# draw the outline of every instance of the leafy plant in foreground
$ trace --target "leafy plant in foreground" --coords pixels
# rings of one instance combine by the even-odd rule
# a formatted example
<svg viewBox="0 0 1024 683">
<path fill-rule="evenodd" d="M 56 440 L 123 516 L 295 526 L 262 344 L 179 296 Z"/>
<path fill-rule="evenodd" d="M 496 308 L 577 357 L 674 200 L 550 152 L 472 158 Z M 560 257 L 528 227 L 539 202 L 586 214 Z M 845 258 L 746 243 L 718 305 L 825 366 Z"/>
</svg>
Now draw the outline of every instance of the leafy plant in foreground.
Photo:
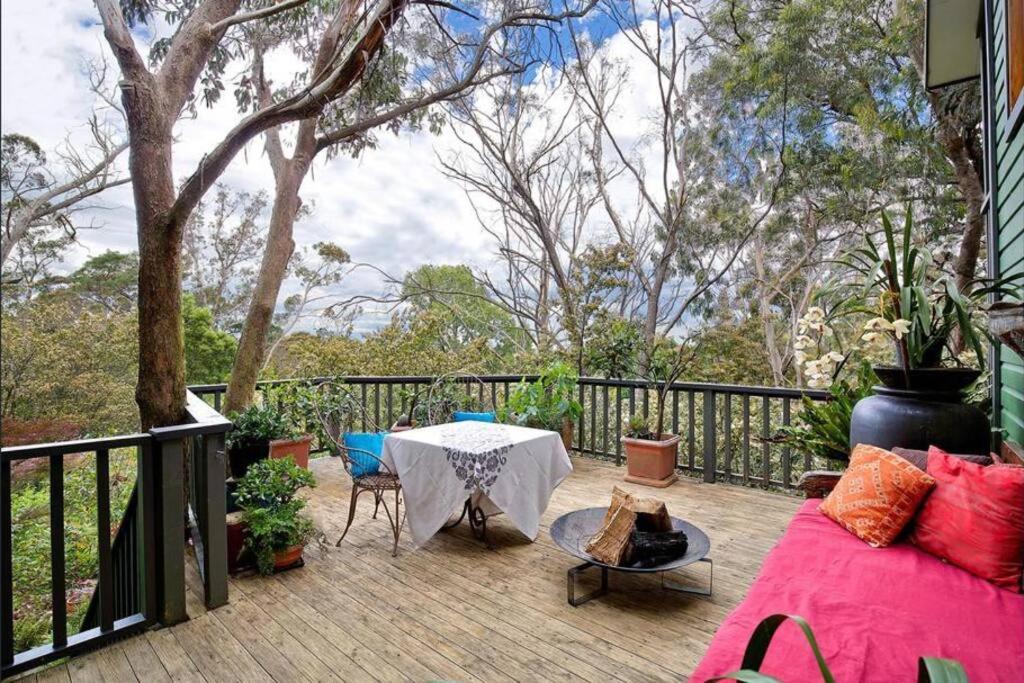
<svg viewBox="0 0 1024 683">
<path fill-rule="evenodd" d="M 274 572 L 275 555 L 296 546 L 304 546 L 311 540 L 316 539 L 322 550 L 325 546 L 322 532 L 318 531 L 310 518 L 301 513 L 307 503 L 296 495 L 304 487 L 316 487 L 315 479 L 309 471 L 299 467 L 290 459 L 267 459 L 253 464 L 239 482 L 236 499 L 243 512 L 243 520 L 246 526 L 244 545 L 255 557 L 258 570 L 261 574 L 268 575 Z"/>
<path fill-rule="evenodd" d="M 774 614 L 762 620 L 755 629 L 748 642 L 741 664 L 741 669 L 723 676 L 710 679 L 708 683 L 733 680 L 745 683 L 780 683 L 779 679 L 765 674 L 760 671 L 772 640 L 779 627 L 786 621 L 792 621 L 798 626 L 811 647 L 824 683 L 837 683 L 826 663 L 810 626 L 802 617 L 783 614 Z M 919 657 L 918 683 L 967 683 L 967 676 L 962 666 L 954 660 L 928 657 Z"/>
</svg>

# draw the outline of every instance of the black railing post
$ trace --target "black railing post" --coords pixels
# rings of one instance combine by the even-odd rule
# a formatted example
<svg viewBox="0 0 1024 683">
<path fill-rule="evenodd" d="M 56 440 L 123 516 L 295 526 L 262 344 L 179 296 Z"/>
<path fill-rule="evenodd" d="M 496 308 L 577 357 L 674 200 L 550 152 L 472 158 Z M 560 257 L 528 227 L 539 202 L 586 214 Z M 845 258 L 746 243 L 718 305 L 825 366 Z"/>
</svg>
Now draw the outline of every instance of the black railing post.
<svg viewBox="0 0 1024 683">
<path fill-rule="evenodd" d="M 185 514 L 183 490 L 184 437 L 168 435 L 164 440 L 156 439 L 154 446 L 156 457 L 156 486 L 156 620 L 164 625 L 170 625 L 187 620 L 185 597 L 184 543 L 185 535 Z"/>
<path fill-rule="evenodd" d="M 200 525 L 204 546 L 203 560 L 204 568 L 203 576 L 206 608 L 212 609 L 228 603 L 228 595 L 226 517 L 226 495 L 215 495 L 225 489 L 225 470 L 224 435 L 220 433 L 205 435 L 201 440 L 202 446 L 201 463 L 193 462 L 193 467 L 201 467 L 204 473 L 200 480 L 204 489 L 201 493 L 204 509 Z"/>
<path fill-rule="evenodd" d="M 715 392 L 706 389 L 703 394 L 703 478 L 706 483 L 713 483 L 716 479 L 717 461 Z"/>
<path fill-rule="evenodd" d="M 138 448 L 137 465 L 137 510 L 140 517 L 136 526 L 137 538 L 138 566 L 143 569 L 140 578 L 142 601 L 142 609 L 145 619 L 149 622 L 155 622 L 158 616 L 156 555 L 157 555 L 156 531 L 157 503 L 156 448 L 151 440 L 147 440 Z"/>
</svg>

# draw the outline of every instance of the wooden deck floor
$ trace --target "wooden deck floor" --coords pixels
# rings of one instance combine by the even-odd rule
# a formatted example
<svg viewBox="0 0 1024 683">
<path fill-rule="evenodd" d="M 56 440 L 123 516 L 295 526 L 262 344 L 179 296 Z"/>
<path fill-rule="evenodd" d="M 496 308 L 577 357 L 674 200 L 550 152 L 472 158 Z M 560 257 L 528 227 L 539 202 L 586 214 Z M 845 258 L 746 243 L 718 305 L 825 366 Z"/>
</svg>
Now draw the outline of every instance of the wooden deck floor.
<svg viewBox="0 0 1024 683">
<path fill-rule="evenodd" d="M 725 485 L 709 485 L 686 479 L 661 492 L 626 485 L 647 495 L 663 495 L 671 513 L 699 525 L 710 535 L 715 566 L 714 596 L 706 599 L 661 591 L 657 578 L 612 576 L 612 594 L 575 609 L 566 603 L 566 569 L 576 563 L 553 546 L 546 525 L 570 509 L 606 504 L 612 485 L 621 483 L 622 469 L 591 460 L 574 459 L 575 471 L 553 496 L 539 540 L 531 544 L 499 517 L 490 524 L 496 550 L 488 550 L 472 538 L 466 525 L 440 534 L 416 552 L 404 541 L 397 558 L 391 558 L 386 520 L 371 521 L 372 504 L 364 497 L 358 518 L 342 547 L 320 558 L 314 551 L 305 567 L 268 578 L 254 576 L 232 580 L 230 605 L 206 613 L 195 593 L 190 593 L 190 621 L 174 627 L 152 631 L 27 677 L 40 681 L 253 681 L 362 680 L 397 681 L 680 680 L 696 666 L 717 626 L 744 595 L 764 559 L 799 504 L 798 499 Z M 320 485 L 312 494 L 310 510 L 334 542 L 347 512 L 348 484 L 337 460 L 323 459 L 312 465 Z M 682 571 L 679 579 L 706 582 L 706 564 Z"/>
</svg>

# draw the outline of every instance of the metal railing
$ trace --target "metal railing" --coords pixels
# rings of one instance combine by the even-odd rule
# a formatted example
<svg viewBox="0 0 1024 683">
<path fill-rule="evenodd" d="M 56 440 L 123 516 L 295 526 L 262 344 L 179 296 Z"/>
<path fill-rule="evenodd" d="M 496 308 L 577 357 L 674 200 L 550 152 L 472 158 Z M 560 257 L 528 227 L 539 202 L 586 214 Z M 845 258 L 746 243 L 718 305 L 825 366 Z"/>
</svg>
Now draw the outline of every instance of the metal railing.
<svg viewBox="0 0 1024 683">
<path fill-rule="evenodd" d="M 103 438 L 0 448 L 0 673 L 3 677 L 110 642 L 157 623 L 172 624 L 185 620 L 185 505 L 183 491 L 183 469 L 190 444 L 198 439 L 199 447 L 192 450 L 190 471 L 202 479 L 194 486 L 189 508 L 197 522 L 193 537 L 204 578 L 207 605 L 215 606 L 227 600 L 226 548 L 223 437 L 232 425 L 194 396 L 189 395 L 186 424 L 153 429 L 148 432 Z M 12 497 L 12 464 L 34 458 L 47 459 L 49 491 L 49 554 L 52 613 L 51 642 L 15 652 L 15 623 Z M 65 457 L 85 455 L 95 461 L 97 584 L 81 630 L 68 634 L 65 540 Z M 111 451 L 134 448 L 137 466 L 135 486 L 112 542 L 110 468 Z"/>
<path fill-rule="evenodd" d="M 667 431 L 682 436 L 677 459 L 677 469 L 710 482 L 719 481 L 737 484 L 788 489 L 794 486 L 803 472 L 824 466 L 806 454 L 794 454 L 791 449 L 770 439 L 782 425 L 790 425 L 803 397 L 818 401 L 828 400 L 827 392 L 816 390 L 687 382 L 672 383 L 667 396 L 665 423 Z M 637 412 L 651 418 L 656 411 L 659 385 L 644 380 L 589 378 L 579 379 L 576 396 L 584 410 L 574 429 L 573 448 L 582 455 L 623 463 L 624 454 L 621 440 L 625 423 Z M 364 422 L 387 426 L 407 410 L 410 392 L 430 386 L 437 378 L 430 376 L 400 376 L 390 377 L 356 376 L 281 379 L 257 383 L 257 393 L 262 401 L 274 403 L 288 412 L 286 397 L 288 387 L 312 386 L 329 381 L 349 384 L 362 404 Z M 504 405 L 515 382 L 536 380 L 532 375 L 453 376 L 452 381 L 464 384 L 471 395 L 497 409 Z M 189 387 L 193 392 L 219 410 L 227 387 L 223 383 Z M 319 444 L 313 452 L 327 452 L 328 444 Z M 295 414 L 294 419 L 300 423 L 303 417 Z"/>
</svg>

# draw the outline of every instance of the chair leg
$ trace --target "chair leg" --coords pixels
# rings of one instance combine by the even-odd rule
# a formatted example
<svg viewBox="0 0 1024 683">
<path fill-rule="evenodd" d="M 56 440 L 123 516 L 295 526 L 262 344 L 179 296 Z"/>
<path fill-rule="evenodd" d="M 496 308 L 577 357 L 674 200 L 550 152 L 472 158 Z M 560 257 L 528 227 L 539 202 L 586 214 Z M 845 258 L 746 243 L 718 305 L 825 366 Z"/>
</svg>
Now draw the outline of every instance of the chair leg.
<svg viewBox="0 0 1024 683">
<path fill-rule="evenodd" d="M 400 489 L 395 489 L 395 515 L 393 525 L 394 523 L 394 538 L 393 557 L 397 557 L 397 553 L 401 529 L 405 519 L 401 516 L 400 501 Z"/>
<path fill-rule="evenodd" d="M 336 547 L 340 547 L 341 544 L 354 519 L 358 493 L 358 488 L 353 482 L 349 513 L 347 523 L 341 536 L 336 543 Z"/>
<path fill-rule="evenodd" d="M 375 509 L 373 514 L 372 519 L 376 520 L 377 518 L 379 508 L 382 498 L 383 494 L 379 491 L 374 491 L 375 499 Z"/>
</svg>

